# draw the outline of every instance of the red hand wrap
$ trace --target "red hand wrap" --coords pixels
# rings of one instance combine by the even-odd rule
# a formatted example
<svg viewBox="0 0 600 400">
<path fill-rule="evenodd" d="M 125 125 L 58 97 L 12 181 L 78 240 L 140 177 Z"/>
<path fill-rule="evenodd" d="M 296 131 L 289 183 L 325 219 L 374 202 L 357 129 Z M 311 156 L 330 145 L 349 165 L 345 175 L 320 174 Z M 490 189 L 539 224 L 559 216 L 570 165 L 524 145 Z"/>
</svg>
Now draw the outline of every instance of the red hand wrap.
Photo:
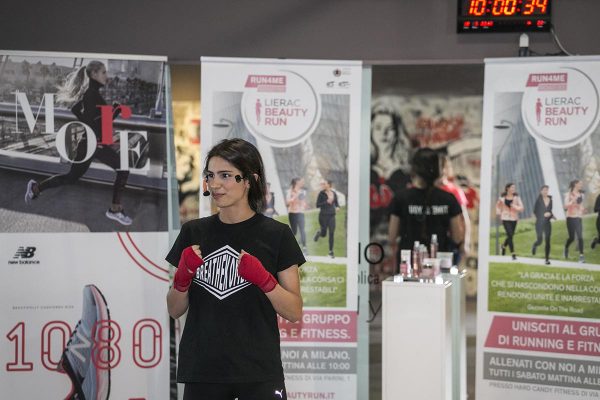
<svg viewBox="0 0 600 400">
<path fill-rule="evenodd" d="M 186 292 L 189 288 L 199 266 L 203 264 L 203 259 L 196 254 L 191 245 L 183 250 L 176 273 L 175 272 L 173 287 L 180 292 Z"/>
<path fill-rule="evenodd" d="M 257 258 L 247 253 L 245 253 L 241 256 L 238 268 L 238 273 L 241 277 L 257 286 L 265 293 L 272 291 L 276 287 L 277 283 L 276 279 L 268 272 Z"/>
</svg>

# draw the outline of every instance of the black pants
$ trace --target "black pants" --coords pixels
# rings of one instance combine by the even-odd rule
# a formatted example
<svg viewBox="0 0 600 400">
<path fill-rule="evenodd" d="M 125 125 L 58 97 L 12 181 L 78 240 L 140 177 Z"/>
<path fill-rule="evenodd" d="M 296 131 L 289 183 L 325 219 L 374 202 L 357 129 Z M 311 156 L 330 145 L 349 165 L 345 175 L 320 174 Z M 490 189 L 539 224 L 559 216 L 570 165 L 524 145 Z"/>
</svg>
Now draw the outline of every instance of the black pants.
<svg viewBox="0 0 600 400">
<path fill-rule="evenodd" d="M 116 176 L 113 188 L 113 193 L 112 204 L 121 204 L 121 195 L 125 187 L 129 175 L 129 171 L 119 170 L 120 166 L 120 156 L 118 152 L 110 146 L 98 145 L 98 146 L 93 156 L 83 163 L 72 163 L 69 171 L 65 174 L 55 175 L 46 179 L 40 183 L 38 187 L 40 191 L 66 184 L 73 184 L 82 177 L 89 168 L 94 158 L 107 165 L 116 171 Z M 77 146 L 75 160 L 81 160 L 85 157 L 87 150 L 87 139 L 82 139 Z"/>
<path fill-rule="evenodd" d="M 541 245 L 544 236 L 545 238 L 545 259 L 548 260 L 550 251 L 550 245 L 552 229 L 551 225 L 550 220 L 544 218 L 544 219 L 536 221 L 535 227 L 537 236 L 536 242 L 534 244 L 535 247 Z"/>
<path fill-rule="evenodd" d="M 599 240 L 600 238 L 600 213 L 599 213 L 596 220 L 597 237 Z"/>
<path fill-rule="evenodd" d="M 568 238 L 565 244 L 565 248 L 568 249 L 571 244 L 575 239 L 575 236 L 577 236 L 578 242 L 578 249 L 580 254 L 583 254 L 583 248 L 582 225 L 582 219 L 578 217 L 567 217 L 567 222 Z"/>
<path fill-rule="evenodd" d="M 275 382 L 239 383 L 186 383 L 184 391 L 183 400 L 233 400 L 237 398 L 239 400 L 268 400 L 272 399 L 281 400 L 286 400 L 287 396 L 284 381 L 277 381 Z"/>
<path fill-rule="evenodd" d="M 300 231 L 301 241 L 302 246 L 305 247 L 306 245 L 305 221 L 305 217 L 304 213 L 288 213 L 289 222 L 292 232 L 295 236 L 298 230 Z"/>
<path fill-rule="evenodd" d="M 502 221 L 507 237 L 504 242 L 503 247 L 504 247 L 508 246 L 511 253 L 514 253 L 514 250 L 513 237 L 516 229 L 517 221 L 502 220 L 504 221 Z"/>
<path fill-rule="evenodd" d="M 324 238 L 329 230 L 329 251 L 332 252 L 334 243 L 334 234 L 336 226 L 335 214 L 321 214 L 320 212 L 319 217 L 320 230 L 319 235 Z"/>
</svg>

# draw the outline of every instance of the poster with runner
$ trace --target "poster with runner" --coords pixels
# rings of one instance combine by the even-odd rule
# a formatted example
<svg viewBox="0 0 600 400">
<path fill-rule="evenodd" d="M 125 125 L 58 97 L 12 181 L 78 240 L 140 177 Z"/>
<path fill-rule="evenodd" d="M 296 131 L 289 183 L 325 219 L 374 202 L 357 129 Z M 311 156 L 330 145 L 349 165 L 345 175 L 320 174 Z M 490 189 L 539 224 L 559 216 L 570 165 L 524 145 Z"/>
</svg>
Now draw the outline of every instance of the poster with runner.
<svg viewBox="0 0 600 400">
<path fill-rule="evenodd" d="M 600 222 L 600 161 L 597 150 L 600 143 L 599 114 L 600 57 L 486 59 L 483 128 L 479 265 L 477 359 L 477 397 L 488 399 L 574 399 L 600 396 L 600 249 L 598 245 Z"/>
<path fill-rule="evenodd" d="M 358 215 L 359 165 L 359 144 L 361 124 L 361 63 L 348 61 L 279 60 L 269 59 L 202 58 L 202 117 L 201 121 L 202 163 L 208 150 L 222 139 L 240 137 L 257 145 L 264 161 L 269 189 L 265 195 L 268 205 L 265 215 L 289 224 L 308 261 L 300 269 L 304 312 L 301 322 L 292 324 L 280 317 L 279 324 L 282 346 L 281 353 L 289 398 L 357 399 L 357 252 L 348 250 L 358 242 L 358 220 L 347 216 Z M 201 198 L 201 217 L 211 213 L 210 198 Z"/>
<path fill-rule="evenodd" d="M 164 297 L 168 288 L 168 268 L 163 258 L 168 249 L 167 218 L 167 129 L 165 104 L 167 67 L 165 57 L 111 55 L 107 54 L 0 51 L 0 186 L 0 257 L 3 266 L 0 270 L 0 319 L 2 366 L 0 374 L 0 391 L 14 398 L 143 399 L 164 399 L 169 396 L 168 319 Z"/>
</svg>

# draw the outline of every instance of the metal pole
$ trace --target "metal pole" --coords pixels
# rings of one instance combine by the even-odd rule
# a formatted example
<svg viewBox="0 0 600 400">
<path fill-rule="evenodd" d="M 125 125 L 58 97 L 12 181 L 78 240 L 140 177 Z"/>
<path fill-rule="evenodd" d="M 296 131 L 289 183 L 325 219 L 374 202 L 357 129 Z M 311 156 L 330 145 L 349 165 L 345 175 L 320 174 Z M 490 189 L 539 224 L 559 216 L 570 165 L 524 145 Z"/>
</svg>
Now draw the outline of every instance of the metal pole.
<svg viewBox="0 0 600 400">
<path fill-rule="evenodd" d="M 500 151 L 496 156 L 496 202 L 499 198 L 500 186 L 499 172 L 500 163 Z M 499 221 L 500 217 L 496 215 L 495 218 L 495 254 L 499 256 Z M 495 212 L 495 204 L 494 206 L 494 214 Z"/>
</svg>

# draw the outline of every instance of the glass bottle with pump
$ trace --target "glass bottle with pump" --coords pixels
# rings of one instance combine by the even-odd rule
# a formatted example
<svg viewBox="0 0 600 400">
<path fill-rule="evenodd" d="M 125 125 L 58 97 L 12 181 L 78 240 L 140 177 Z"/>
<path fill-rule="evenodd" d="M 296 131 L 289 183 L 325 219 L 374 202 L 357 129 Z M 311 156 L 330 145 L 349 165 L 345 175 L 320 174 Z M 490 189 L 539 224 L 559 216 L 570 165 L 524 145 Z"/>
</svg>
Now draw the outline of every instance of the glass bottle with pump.
<svg viewBox="0 0 600 400">
<path fill-rule="evenodd" d="M 430 245 L 430 249 L 429 254 L 430 258 L 437 258 L 438 246 L 438 241 L 437 234 L 432 234 L 431 239 Z"/>
<path fill-rule="evenodd" d="M 412 264 L 413 276 L 418 277 L 420 272 L 420 242 L 415 240 L 412 252 Z"/>
</svg>

